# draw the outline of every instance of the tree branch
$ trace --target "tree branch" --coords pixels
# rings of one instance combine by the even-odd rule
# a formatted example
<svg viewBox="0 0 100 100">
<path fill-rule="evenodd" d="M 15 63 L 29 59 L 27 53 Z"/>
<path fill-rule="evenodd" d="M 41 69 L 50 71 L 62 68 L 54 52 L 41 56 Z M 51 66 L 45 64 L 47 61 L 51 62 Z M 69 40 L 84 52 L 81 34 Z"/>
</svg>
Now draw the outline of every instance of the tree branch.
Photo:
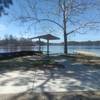
<svg viewBox="0 0 100 100">
<path fill-rule="evenodd" d="M 88 22 L 84 24 L 79 27 L 78 27 L 75 29 L 67 33 L 67 35 L 71 34 L 79 30 L 80 29 L 87 27 L 88 28 L 92 26 L 90 25 L 94 26 L 92 25 L 97 24 L 99 23 L 100 25 L 100 22 Z"/>
<path fill-rule="evenodd" d="M 51 19 L 38 19 L 36 20 L 40 22 L 43 21 L 48 21 L 54 23 L 60 27 L 62 29 L 64 29 L 62 25 L 61 25 L 55 21 Z"/>
<path fill-rule="evenodd" d="M 26 17 L 20 16 L 22 17 L 16 18 L 16 20 L 20 19 L 18 20 L 27 21 L 35 21 L 39 22 L 46 21 L 53 23 L 57 25 L 62 29 L 64 29 L 62 25 L 61 25 L 57 22 L 51 19 L 47 19 L 43 18 L 45 19 L 41 19 L 30 17 Z"/>
</svg>

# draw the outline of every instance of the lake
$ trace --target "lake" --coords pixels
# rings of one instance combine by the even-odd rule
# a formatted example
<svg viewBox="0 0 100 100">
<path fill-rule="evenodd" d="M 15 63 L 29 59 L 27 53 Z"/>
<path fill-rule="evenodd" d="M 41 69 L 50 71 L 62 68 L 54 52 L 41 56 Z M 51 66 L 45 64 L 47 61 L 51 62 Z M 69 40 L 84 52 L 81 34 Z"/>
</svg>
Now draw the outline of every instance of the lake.
<svg viewBox="0 0 100 100">
<path fill-rule="evenodd" d="M 68 46 L 68 52 L 71 53 L 75 53 L 75 52 L 80 50 L 83 51 L 93 52 L 94 53 L 98 56 L 100 56 L 100 46 Z M 34 46 L 26 46 L 22 47 L 0 47 L 0 53 L 5 52 L 11 52 L 23 50 L 38 50 L 38 46 L 32 47 Z M 62 54 L 64 49 L 64 46 L 58 45 L 53 46 L 55 45 L 52 46 L 51 44 L 50 49 L 50 54 L 56 54 L 54 53 L 58 54 Z M 46 46 L 42 46 L 41 50 L 42 49 L 45 53 L 47 48 Z"/>
<path fill-rule="evenodd" d="M 94 53 L 98 56 L 100 56 L 100 47 L 98 46 L 68 46 L 68 52 L 71 53 L 75 53 L 77 51 L 81 51 L 79 50 L 83 51 L 92 52 Z M 64 50 L 64 46 L 50 46 L 50 53 L 52 54 L 57 53 L 61 54 L 59 53 L 63 53 Z M 45 47 L 44 45 L 43 50 L 46 50 L 46 46 Z"/>
</svg>

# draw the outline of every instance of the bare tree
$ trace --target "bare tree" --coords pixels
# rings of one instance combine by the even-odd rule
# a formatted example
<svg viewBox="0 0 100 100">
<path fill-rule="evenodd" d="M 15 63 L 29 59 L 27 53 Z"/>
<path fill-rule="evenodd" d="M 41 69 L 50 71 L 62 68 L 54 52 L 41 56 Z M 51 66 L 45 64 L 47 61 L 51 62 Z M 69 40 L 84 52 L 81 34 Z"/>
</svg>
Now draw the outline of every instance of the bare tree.
<svg viewBox="0 0 100 100">
<path fill-rule="evenodd" d="M 95 29 L 97 28 L 97 24 L 99 24 L 99 23 L 98 19 L 89 17 L 87 19 L 83 17 L 86 16 L 87 16 L 93 11 L 91 10 L 96 11 L 99 9 L 100 0 L 25 0 L 24 2 L 24 6 L 21 5 L 21 9 L 22 7 L 24 11 L 20 11 L 24 13 L 21 13 L 21 15 L 17 16 L 17 19 L 19 19 L 23 22 L 33 22 L 29 25 L 31 26 L 35 24 L 33 24 L 35 21 L 35 23 L 48 22 L 55 24 L 61 28 L 62 32 L 64 35 L 64 53 L 67 54 L 68 54 L 68 47 L 67 43 L 68 39 L 68 35 L 69 35 L 76 32 L 79 33 L 85 33 L 81 31 L 83 30 L 81 29 Z"/>
</svg>

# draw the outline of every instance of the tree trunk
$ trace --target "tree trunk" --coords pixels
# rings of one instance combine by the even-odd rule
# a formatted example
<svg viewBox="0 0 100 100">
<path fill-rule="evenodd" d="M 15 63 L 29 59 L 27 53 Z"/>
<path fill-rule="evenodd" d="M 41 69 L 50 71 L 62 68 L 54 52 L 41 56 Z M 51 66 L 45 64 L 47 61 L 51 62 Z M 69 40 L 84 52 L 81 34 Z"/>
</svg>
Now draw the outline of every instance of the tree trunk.
<svg viewBox="0 0 100 100">
<path fill-rule="evenodd" d="M 64 5 L 63 18 L 64 29 L 63 33 L 64 31 L 64 52 L 67 56 L 68 53 L 68 49 L 67 40 L 67 36 L 66 27 L 67 29 L 66 24 L 66 10 L 65 6 L 65 2 L 64 0 Z"/>
<path fill-rule="evenodd" d="M 65 31 L 64 32 L 64 52 L 67 56 L 68 53 L 68 49 L 67 40 L 67 35 Z"/>
</svg>

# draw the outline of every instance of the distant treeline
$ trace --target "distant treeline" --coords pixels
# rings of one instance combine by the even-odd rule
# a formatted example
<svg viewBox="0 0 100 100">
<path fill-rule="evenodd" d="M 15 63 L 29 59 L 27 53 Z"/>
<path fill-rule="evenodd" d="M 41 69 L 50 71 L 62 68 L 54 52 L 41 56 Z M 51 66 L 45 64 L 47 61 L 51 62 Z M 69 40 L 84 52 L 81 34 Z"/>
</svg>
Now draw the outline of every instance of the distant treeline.
<svg viewBox="0 0 100 100">
<path fill-rule="evenodd" d="M 77 46 L 100 46 L 100 41 L 84 41 L 80 42 L 76 41 L 70 41 L 69 40 L 68 45 L 71 45 L 74 46 L 72 45 Z M 64 45 L 64 43 L 50 43 L 50 45 Z"/>
<path fill-rule="evenodd" d="M 10 46 L 8 45 L 13 46 L 32 46 L 33 44 L 33 42 L 31 40 L 23 38 L 18 39 L 14 37 L 12 35 L 5 37 L 5 38 L 0 40 L 0 46 Z"/>
<path fill-rule="evenodd" d="M 7 52 L 20 51 L 25 51 L 34 50 L 32 49 L 36 46 L 35 45 L 32 41 L 33 40 L 23 38 L 19 38 L 13 37 L 11 34 L 10 36 L 6 36 L 5 38 L 0 40 L 0 53 L 2 51 L 3 52 Z"/>
<path fill-rule="evenodd" d="M 35 46 L 39 44 L 43 45 L 46 45 L 46 42 L 41 41 L 40 44 L 39 41 L 37 41 L 33 42 L 33 41 L 29 39 L 21 38 L 20 39 L 12 36 L 11 34 L 10 36 L 6 36 L 5 38 L 0 40 L 0 46 L 11 46 L 15 47 L 20 46 Z M 90 45 L 95 46 L 100 46 L 100 41 L 84 41 L 80 42 L 76 41 L 70 41 L 69 40 L 68 45 L 77 45 L 75 46 L 79 45 L 84 46 L 90 46 L 88 45 L 92 46 Z M 50 45 L 64 45 L 64 43 L 50 43 Z"/>
<path fill-rule="evenodd" d="M 71 41 L 67 43 L 70 45 L 75 45 L 88 46 L 100 46 L 100 41 L 85 41 L 79 42 L 75 41 Z"/>
</svg>

